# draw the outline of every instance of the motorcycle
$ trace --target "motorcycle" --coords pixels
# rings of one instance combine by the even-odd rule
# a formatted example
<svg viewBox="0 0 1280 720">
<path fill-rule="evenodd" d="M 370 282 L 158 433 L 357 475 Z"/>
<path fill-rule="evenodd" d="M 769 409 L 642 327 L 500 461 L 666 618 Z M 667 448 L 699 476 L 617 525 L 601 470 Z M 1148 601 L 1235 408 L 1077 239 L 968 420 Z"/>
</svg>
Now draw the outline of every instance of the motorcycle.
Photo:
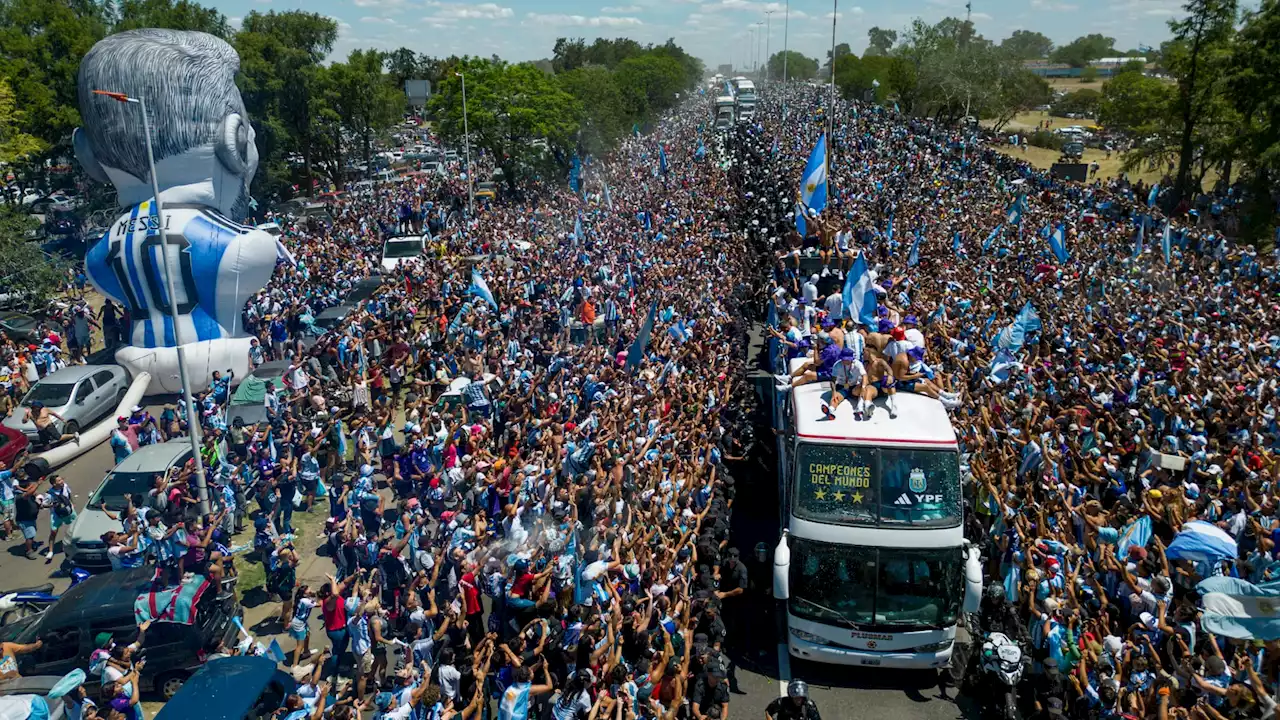
<svg viewBox="0 0 1280 720">
<path fill-rule="evenodd" d="M 42 613 L 60 599 L 60 595 L 52 594 L 53 584 L 47 583 L 41 586 L 0 591 L 0 625 L 6 625 Z M 79 568 L 73 568 L 70 575 L 71 583 L 70 588 L 90 577 L 90 572 Z"/>
<path fill-rule="evenodd" d="M 1022 679 L 1029 657 L 1017 643 L 1001 632 L 991 632 L 985 636 L 980 653 L 981 683 L 986 686 L 980 696 L 984 705 L 983 717 L 997 717 L 1003 720 L 1020 720 L 1018 697 L 1018 686 Z"/>
</svg>

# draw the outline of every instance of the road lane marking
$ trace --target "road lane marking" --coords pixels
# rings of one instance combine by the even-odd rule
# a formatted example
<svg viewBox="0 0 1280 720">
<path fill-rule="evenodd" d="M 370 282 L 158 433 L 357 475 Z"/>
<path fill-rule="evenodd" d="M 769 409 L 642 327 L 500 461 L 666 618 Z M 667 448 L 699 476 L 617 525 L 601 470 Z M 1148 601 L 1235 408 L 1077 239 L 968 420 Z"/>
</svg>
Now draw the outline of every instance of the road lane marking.
<svg viewBox="0 0 1280 720">
<path fill-rule="evenodd" d="M 784 642 L 778 644 L 778 675 L 779 697 L 785 697 L 787 694 L 787 688 L 791 678 L 791 672 L 788 645 Z"/>
</svg>

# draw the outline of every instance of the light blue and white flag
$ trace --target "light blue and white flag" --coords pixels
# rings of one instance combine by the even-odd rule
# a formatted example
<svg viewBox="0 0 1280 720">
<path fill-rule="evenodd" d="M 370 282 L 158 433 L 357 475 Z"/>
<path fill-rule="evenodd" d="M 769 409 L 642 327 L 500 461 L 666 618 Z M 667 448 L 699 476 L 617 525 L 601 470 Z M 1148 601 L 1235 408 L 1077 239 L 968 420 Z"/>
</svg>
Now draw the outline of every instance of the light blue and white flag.
<svg viewBox="0 0 1280 720">
<path fill-rule="evenodd" d="M 919 229 L 916 229 L 912 245 L 909 252 L 907 263 L 909 267 L 913 267 L 919 264 L 919 251 L 922 237 Z"/>
<path fill-rule="evenodd" d="M 581 160 L 579 156 L 575 154 L 572 159 L 569 180 L 571 188 L 575 194 L 580 193 L 581 183 L 581 173 L 582 169 Z"/>
<path fill-rule="evenodd" d="M 821 212 L 825 207 L 828 189 L 827 179 L 826 138 L 824 134 L 819 140 L 809 158 L 802 176 L 800 186 L 800 192 L 801 200 L 806 207 Z"/>
<path fill-rule="evenodd" d="M 1117 541 L 1116 558 L 1127 558 L 1130 547 L 1144 547 L 1149 543 L 1152 536 L 1151 517 L 1144 515 L 1131 522 L 1119 531 Z"/>
<path fill-rule="evenodd" d="M 1065 246 L 1065 226 L 1059 224 L 1048 238 L 1048 242 L 1051 250 L 1059 263 L 1063 263 L 1067 262 L 1069 258 L 1069 254 Z"/>
<path fill-rule="evenodd" d="M 1022 364 L 1008 351 L 1002 348 L 997 351 L 989 369 L 989 377 L 994 383 L 999 384 L 1007 381 L 1013 371 L 1021 368 Z M 1036 452 L 1040 452 L 1037 446 Z M 1028 446 L 1033 445 L 1033 443 L 1029 443 Z"/>
<path fill-rule="evenodd" d="M 603 194 L 606 205 L 611 212 L 614 208 L 608 184 L 606 182 L 603 187 Z"/>
<path fill-rule="evenodd" d="M 1147 200 L 1147 204 L 1149 207 L 1154 205 L 1158 197 L 1160 187 L 1158 183 L 1153 185 L 1149 193 Z"/>
<path fill-rule="evenodd" d="M 1031 303 L 1027 301 L 1012 323 L 1001 331 L 996 340 L 997 347 L 1015 352 L 1021 349 L 1025 343 L 1028 335 L 1041 329 L 1042 325 L 1037 313 Z"/>
<path fill-rule="evenodd" d="M 1235 639 L 1268 641 L 1280 639 L 1280 580 L 1257 585 L 1238 578 L 1219 576 L 1202 580 L 1196 587 L 1203 610 L 1199 620 L 1203 629 L 1214 634 Z"/>
<path fill-rule="evenodd" d="M 1238 549 L 1236 541 L 1224 531 L 1213 524 L 1203 521 L 1192 521 L 1184 524 L 1179 532 L 1166 548 L 1165 557 L 1170 560 L 1188 560 L 1196 562 L 1215 563 L 1224 560 L 1233 560 L 1237 557 Z"/>
<path fill-rule="evenodd" d="M 1134 244 L 1133 259 L 1137 259 L 1142 255 L 1147 218 L 1145 214 L 1138 219 Z"/>
<path fill-rule="evenodd" d="M 842 292 L 842 302 L 846 316 L 865 326 L 876 327 L 876 313 L 877 299 L 874 289 L 874 279 L 863 254 L 859 254 L 846 277 Z"/>
<path fill-rule="evenodd" d="M 664 174 L 668 173 L 669 167 L 667 157 L 664 149 L 660 144 L 659 149 L 660 171 Z"/>
<path fill-rule="evenodd" d="M 531 683 L 525 682 L 515 682 L 507 687 L 503 692 L 498 711 L 498 720 L 527 720 L 529 716 Z"/>
<path fill-rule="evenodd" d="M 956 231 L 953 238 L 953 252 L 957 253 L 961 253 L 962 244 L 962 240 L 960 231 Z"/>
<path fill-rule="evenodd" d="M 575 243 L 580 243 L 583 239 L 583 230 L 581 220 L 581 216 L 580 214 L 575 218 L 574 237 Z"/>
<path fill-rule="evenodd" d="M 471 277 L 471 283 L 468 289 L 468 294 L 476 296 L 483 300 L 495 310 L 499 308 L 487 283 L 477 270 L 473 269 Z"/>
<path fill-rule="evenodd" d="M 625 366 L 626 372 L 633 372 L 639 365 L 643 357 L 656 319 L 658 302 L 655 298 L 652 304 L 647 319 L 629 350 Z"/>
<path fill-rule="evenodd" d="M 1003 224 L 998 224 L 991 232 L 982 245 L 983 252 L 987 252 L 999 234 L 1003 227 Z"/>
<path fill-rule="evenodd" d="M 1024 208 L 1024 196 L 1020 194 L 1009 207 L 1006 212 L 1006 221 L 1008 224 L 1017 225 L 1021 223 L 1022 216 Z"/>
<path fill-rule="evenodd" d="M 1167 220 L 1162 233 L 1161 242 L 1161 246 L 1166 264 L 1171 263 L 1172 253 L 1172 233 L 1169 221 Z"/>
</svg>

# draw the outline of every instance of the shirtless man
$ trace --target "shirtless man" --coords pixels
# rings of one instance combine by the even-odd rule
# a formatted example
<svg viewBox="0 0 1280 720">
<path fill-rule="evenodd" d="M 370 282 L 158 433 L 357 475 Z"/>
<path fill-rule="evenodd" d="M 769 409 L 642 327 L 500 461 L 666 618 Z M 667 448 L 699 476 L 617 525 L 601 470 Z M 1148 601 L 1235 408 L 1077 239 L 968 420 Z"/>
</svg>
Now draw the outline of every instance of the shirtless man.
<svg viewBox="0 0 1280 720">
<path fill-rule="evenodd" d="M 890 332 L 890 340 L 884 347 L 882 354 L 890 363 L 897 389 L 924 395 L 931 398 L 940 400 L 948 409 L 959 406 L 959 396 L 944 390 L 927 378 L 925 374 L 913 368 L 913 351 L 919 356 L 918 363 L 922 365 L 923 351 L 906 340 L 904 328 L 896 325 Z"/>
<path fill-rule="evenodd" d="M 67 434 L 61 433 L 53 424 L 54 417 L 66 424 L 65 418 L 58 413 L 48 408 L 40 401 L 32 401 L 29 407 L 25 408 L 24 421 L 33 423 L 37 429 L 40 442 L 49 447 L 53 447 L 70 439 L 79 442 L 80 436 L 79 432 Z"/>
</svg>

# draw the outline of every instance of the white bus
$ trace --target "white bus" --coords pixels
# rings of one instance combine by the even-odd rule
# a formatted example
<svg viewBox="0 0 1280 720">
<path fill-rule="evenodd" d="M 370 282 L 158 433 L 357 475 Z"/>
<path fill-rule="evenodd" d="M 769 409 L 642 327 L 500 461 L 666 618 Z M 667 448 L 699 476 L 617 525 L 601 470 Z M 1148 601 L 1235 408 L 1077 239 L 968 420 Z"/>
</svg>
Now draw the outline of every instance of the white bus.
<svg viewBox="0 0 1280 720">
<path fill-rule="evenodd" d="M 774 421 L 778 434 L 783 531 L 774 556 L 774 594 L 787 605 L 788 649 L 793 657 L 835 664 L 919 669 L 940 668 L 948 665 L 962 612 L 976 612 L 982 593 L 981 567 L 977 549 L 969 547 L 964 538 L 958 444 L 949 417 L 939 401 L 909 392 L 896 393 L 897 417 L 879 405 L 869 420 L 854 420 L 851 403 L 842 403 L 829 421 L 820 409 L 830 398 L 830 383 L 815 383 L 795 388 L 775 402 Z M 790 366 L 794 371 L 805 359 L 793 359 Z"/>
</svg>

